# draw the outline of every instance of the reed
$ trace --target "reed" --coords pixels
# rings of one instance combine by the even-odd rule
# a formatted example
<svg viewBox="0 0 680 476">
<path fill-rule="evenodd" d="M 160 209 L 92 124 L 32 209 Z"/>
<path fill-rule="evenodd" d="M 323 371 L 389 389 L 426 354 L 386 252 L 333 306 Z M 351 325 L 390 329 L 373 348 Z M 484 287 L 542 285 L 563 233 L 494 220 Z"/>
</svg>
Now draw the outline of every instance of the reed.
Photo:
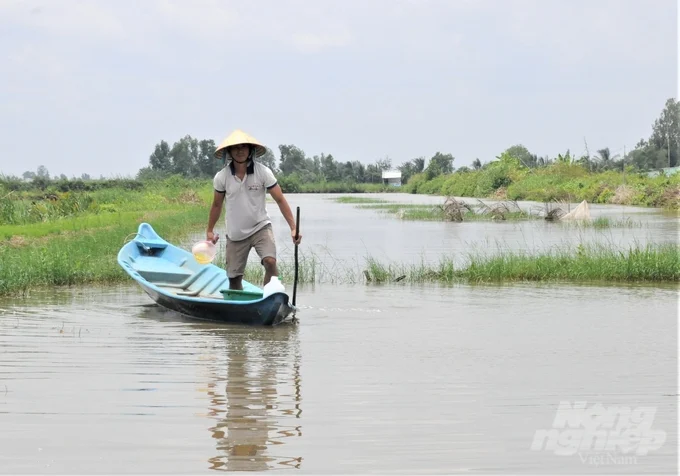
<svg viewBox="0 0 680 476">
<path fill-rule="evenodd" d="M 580 228 L 608 229 L 611 228 L 639 228 L 643 227 L 643 222 L 633 220 L 629 217 L 622 219 L 614 219 L 607 217 L 598 217 L 591 220 L 567 221 L 560 222 L 561 225 L 569 227 Z"/>
<path fill-rule="evenodd" d="M 444 282 L 462 281 L 475 283 L 512 281 L 617 282 L 678 282 L 680 275 L 680 245 L 670 243 L 630 247 L 626 251 L 603 245 L 579 245 L 575 250 L 561 249 L 532 254 L 520 251 L 507 251 L 490 255 L 477 252 L 468 253 L 466 264 L 457 267 L 453 258 L 443 258 L 438 265 L 423 265 L 408 266 L 381 263 L 371 259 L 367 260 L 366 274 L 368 281 L 378 283 L 397 281 L 420 283 L 429 281 Z"/>
<path fill-rule="evenodd" d="M 376 198 L 364 197 L 346 196 L 342 196 L 334 199 L 337 203 L 352 204 L 369 204 L 384 203 L 388 203 L 387 200 Z"/>
<path fill-rule="evenodd" d="M 410 264 L 381 261 L 369 255 L 361 262 L 344 262 L 331 257 L 320 257 L 312 253 L 301 253 L 298 282 L 302 284 L 319 283 L 349 284 L 364 283 L 368 284 L 401 283 L 419 284 L 430 283 L 491 283 L 533 281 L 556 282 L 603 282 L 624 283 L 647 282 L 657 283 L 678 282 L 680 275 L 680 245 L 668 243 L 631 246 L 626 250 L 607 245 L 580 245 L 575 248 L 565 248 L 533 253 L 498 249 L 495 253 L 476 251 L 469 252 L 458 261 L 455 256 L 444 256 L 436 263 L 426 263 Z M 292 259 L 279 260 L 279 268 L 282 281 L 292 285 L 294 272 Z M 258 263 L 248 263 L 245 279 L 255 283 L 261 283 L 263 278 L 263 267 Z"/>
<path fill-rule="evenodd" d="M 554 282 L 610 282 L 619 283 L 650 282 L 655 283 L 678 282 L 680 277 L 680 246 L 676 244 L 652 244 L 644 246 L 634 246 L 624 250 L 602 245 L 580 245 L 574 249 L 559 249 L 534 253 L 506 250 L 495 253 L 469 252 L 462 260 L 452 256 L 444 256 L 436 263 L 408 264 L 382 261 L 369 256 L 361 263 L 348 263 L 331 257 L 322 259 L 313 253 L 301 251 L 299 257 L 298 284 L 333 283 L 337 284 L 430 283 L 490 283 L 531 281 Z M 130 228 L 125 225 L 89 234 L 55 238 L 48 241 L 15 247 L 5 245 L 0 247 L 0 295 L 24 294 L 35 288 L 92 283 L 106 283 L 127 282 L 129 278 L 116 263 L 115 256 L 125 240 L 130 238 Z M 170 240 L 179 240 L 183 235 L 181 231 L 199 226 L 204 222 L 204 214 L 190 211 L 183 214 L 163 217 L 154 222 L 155 229 Z M 263 285 L 264 268 L 257 261 L 251 261 L 246 268 L 245 279 L 257 285 Z M 294 278 L 294 264 L 292 258 L 279 259 L 279 275 L 283 282 L 291 286 Z M 223 268 L 223 256 L 218 255 L 214 263 Z"/>
</svg>

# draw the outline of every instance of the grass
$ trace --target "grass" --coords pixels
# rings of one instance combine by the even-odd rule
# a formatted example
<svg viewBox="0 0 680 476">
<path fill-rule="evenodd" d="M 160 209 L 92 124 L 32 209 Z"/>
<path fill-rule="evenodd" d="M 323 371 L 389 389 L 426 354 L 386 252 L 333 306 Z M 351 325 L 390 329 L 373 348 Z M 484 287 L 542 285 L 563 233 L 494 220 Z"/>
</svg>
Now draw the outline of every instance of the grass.
<svg viewBox="0 0 680 476">
<path fill-rule="evenodd" d="M 610 228 L 639 228 L 643 227 L 643 223 L 639 221 L 635 221 L 629 218 L 621 219 L 613 219 L 606 217 L 598 217 L 592 220 L 574 221 L 563 221 L 562 224 L 579 228 L 609 229 Z"/>
<path fill-rule="evenodd" d="M 394 215 L 403 220 L 426 221 L 497 221 L 535 219 L 541 218 L 540 215 L 523 210 L 515 202 L 502 202 L 492 205 L 488 205 L 480 201 L 474 206 L 464 202 L 460 202 L 450 197 L 446 199 L 443 205 L 432 205 L 393 203 L 383 199 L 364 197 L 343 196 L 335 199 L 338 203 L 355 204 L 357 208 L 377 210 L 381 212 Z"/>
<path fill-rule="evenodd" d="M 56 235 L 48 239 L 23 238 L 2 242 L 0 248 L 0 295 L 22 294 L 34 288 L 91 283 L 106 283 L 123 282 L 129 279 L 117 263 L 116 258 L 119 249 L 130 235 L 136 231 L 138 221 L 125 218 L 115 223 L 107 222 L 107 226 L 74 233 Z M 206 221 L 207 213 L 205 207 L 189 207 L 188 209 L 171 214 L 167 213 L 156 217 L 153 221 L 154 229 L 169 240 L 177 240 L 184 236 L 184 231 L 198 226 Z"/>
<path fill-rule="evenodd" d="M 355 204 L 357 208 L 375 210 L 394 215 L 403 220 L 426 221 L 504 221 L 545 219 L 545 211 L 543 210 L 534 212 L 523 210 L 514 202 L 500 202 L 490 206 L 479 200 L 476 207 L 467 203 L 456 201 L 450 198 L 442 205 L 429 205 L 396 203 L 376 198 L 344 196 L 335 199 L 336 203 Z M 555 220 L 565 226 L 580 228 L 606 229 L 613 228 L 641 228 L 643 223 L 629 218 L 621 219 L 614 219 L 607 217 L 598 217 L 590 220 L 566 221 Z"/>
<path fill-rule="evenodd" d="M 348 264 L 331 259 L 322 259 L 313 254 L 301 253 L 299 265 L 299 283 L 368 284 L 401 283 L 417 284 L 432 283 L 509 283 L 516 282 L 619 283 L 669 283 L 678 282 L 680 275 L 680 244 L 651 244 L 634 246 L 624 250 L 606 245 L 580 245 L 572 249 L 563 248 L 533 254 L 520 251 L 499 250 L 494 253 L 471 252 L 466 255 L 463 263 L 457 264 L 454 256 L 444 256 L 437 264 L 404 264 L 381 261 L 369 256 L 361 263 Z M 292 260 L 280 261 L 281 279 L 290 286 L 293 282 L 294 269 Z M 263 277 L 262 267 L 256 263 L 250 263 L 246 270 L 246 279 L 259 284 Z"/>
<path fill-rule="evenodd" d="M 512 200 L 525 200 L 541 202 L 552 201 L 578 202 L 585 200 L 589 203 L 647 206 L 675 209 L 680 208 L 680 174 L 666 176 L 648 177 L 646 173 L 637 173 L 629 168 L 624 175 L 621 171 L 590 172 L 585 164 L 561 162 L 544 167 L 528 169 L 521 164 L 518 159 L 510 157 L 502 157 L 487 164 L 481 170 L 462 170 L 430 178 L 424 173 L 413 175 L 401 189 L 404 193 L 426 194 L 446 196 L 488 198 L 500 198 Z"/>
<path fill-rule="evenodd" d="M 491 282 L 524 281 L 607 282 L 678 282 L 680 275 L 680 247 L 676 244 L 658 244 L 654 245 L 631 247 L 626 251 L 604 246 L 585 246 L 581 245 L 574 250 L 558 250 L 536 254 L 508 251 L 494 255 L 470 254 L 466 264 L 460 267 L 456 267 L 452 258 L 443 258 L 437 266 L 425 265 L 407 266 L 382 263 L 369 258 L 364 274 L 368 282 L 381 283 L 391 281 L 400 281 L 418 283 L 431 281 L 440 282 L 452 282 L 461 281 L 478 283 Z"/>
<path fill-rule="evenodd" d="M 352 204 L 369 204 L 386 203 L 390 203 L 386 200 L 377 198 L 362 197 L 348 196 L 342 196 L 334 199 L 337 203 Z"/>
<path fill-rule="evenodd" d="M 115 261 L 118 250 L 134 233 L 142 221 L 150 222 L 161 235 L 172 241 L 181 240 L 190 231 L 206 224 L 212 184 L 185 183 L 172 179 L 165 182 L 153 184 L 143 190 L 131 190 L 120 187 L 78 193 L 77 199 L 69 192 L 62 194 L 49 194 L 51 198 L 32 200 L 28 192 L 5 195 L 4 224 L 0 224 L 0 295 L 23 294 L 32 289 L 64 285 L 123 282 L 130 279 Z"/>
<path fill-rule="evenodd" d="M 465 264 L 456 265 L 455 257 L 444 257 L 436 264 L 409 265 L 384 262 L 368 257 L 364 263 L 353 266 L 337 261 L 322 260 L 313 254 L 300 252 L 298 284 L 331 283 L 366 283 L 376 284 L 392 282 L 415 283 L 437 282 L 442 283 L 464 282 L 481 283 L 536 281 L 571 282 L 677 282 L 680 277 L 680 246 L 676 244 L 656 244 L 620 250 L 603 246 L 580 246 L 572 250 L 561 249 L 533 254 L 517 251 L 504 251 L 490 255 L 477 252 L 468 254 Z M 21 246 L 0 245 L 0 295 L 24 294 L 32 289 L 65 285 L 126 282 L 130 280 L 114 260 L 118 250 L 131 233 L 131 228 L 124 224 L 90 233 L 56 237 L 50 240 Z M 162 235 L 174 242 L 184 235 L 182 230 L 193 229 L 205 223 L 205 211 L 199 207 L 174 215 L 160 217 L 154 221 L 154 228 Z M 293 259 L 279 259 L 279 270 L 282 281 L 289 286 L 293 284 L 294 270 Z M 245 279 L 256 284 L 262 284 L 263 268 L 259 263 L 252 262 L 247 265 Z M 224 256 L 218 255 L 215 264 L 222 266 Z"/>
<path fill-rule="evenodd" d="M 0 295 L 23 294 L 33 289 L 64 285 L 128 282 L 129 278 L 118 265 L 115 258 L 119 249 L 143 221 L 151 222 L 160 234 L 172 242 L 181 242 L 189 232 L 205 226 L 212 192 L 211 184 L 192 184 L 171 183 L 146 190 L 109 189 L 94 191 L 89 199 L 72 200 L 65 196 L 56 198 L 71 203 L 89 203 L 87 208 L 53 206 L 45 216 L 28 212 L 27 197 L 13 198 L 11 217 L 14 223 L 0 225 Z M 385 263 L 369 258 L 363 263 L 350 266 L 332 257 L 322 259 L 300 248 L 299 284 L 327 282 L 337 283 L 432 282 L 468 281 L 479 282 L 537 280 L 658 282 L 677 281 L 680 267 L 677 245 L 651 245 L 622 251 L 609 248 L 581 247 L 573 251 L 530 254 L 504 251 L 492 256 L 477 254 L 469 255 L 467 264 L 456 268 L 453 257 L 443 258 L 438 265 L 409 266 Z M 450 219 L 437 214 L 446 211 L 446 206 L 438 207 L 409 204 L 395 204 L 377 197 L 339 197 L 338 201 L 398 214 L 404 219 Z M 457 211 L 461 211 L 463 220 L 491 219 L 488 206 L 481 204 L 476 212 L 448 203 Z M 631 220 L 618 221 L 604 218 L 575 225 L 603 228 L 618 226 L 637 226 Z M 293 259 L 281 259 L 278 264 L 282 281 L 292 285 L 294 272 Z M 257 263 L 250 263 L 246 271 L 246 279 L 257 284 L 262 282 L 263 268 Z M 513 219 L 514 209 L 507 208 L 504 219 Z M 222 267 L 224 256 L 219 254 L 215 263 Z"/>
</svg>

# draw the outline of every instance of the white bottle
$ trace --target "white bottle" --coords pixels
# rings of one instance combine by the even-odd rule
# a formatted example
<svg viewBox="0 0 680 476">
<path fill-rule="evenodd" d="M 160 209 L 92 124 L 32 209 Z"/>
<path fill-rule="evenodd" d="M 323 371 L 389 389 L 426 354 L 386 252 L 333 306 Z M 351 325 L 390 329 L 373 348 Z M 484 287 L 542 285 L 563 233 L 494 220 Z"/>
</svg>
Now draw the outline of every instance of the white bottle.
<svg viewBox="0 0 680 476">
<path fill-rule="evenodd" d="M 267 298 L 266 297 L 274 293 L 279 292 L 284 292 L 285 288 L 277 276 L 272 276 L 269 283 L 266 284 L 263 289 L 263 297 Z"/>
</svg>

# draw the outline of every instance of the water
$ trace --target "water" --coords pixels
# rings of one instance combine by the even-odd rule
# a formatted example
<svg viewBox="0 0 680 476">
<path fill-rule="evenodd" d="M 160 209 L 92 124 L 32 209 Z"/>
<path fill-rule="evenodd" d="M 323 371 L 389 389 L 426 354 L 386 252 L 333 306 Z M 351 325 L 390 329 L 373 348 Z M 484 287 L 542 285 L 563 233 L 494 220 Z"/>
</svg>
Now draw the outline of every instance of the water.
<svg viewBox="0 0 680 476">
<path fill-rule="evenodd" d="M 426 221 L 403 221 L 383 212 L 369 209 L 359 209 L 353 204 L 336 203 L 332 194 L 292 196 L 291 207 L 301 206 L 301 231 L 305 244 L 301 252 L 313 255 L 327 263 L 329 277 L 336 275 L 338 269 L 353 268 L 361 265 L 369 255 L 383 262 L 392 262 L 418 264 L 422 262 L 437 263 L 444 254 L 461 264 L 469 252 L 495 253 L 504 250 L 520 250 L 536 252 L 565 247 L 571 249 L 580 243 L 596 243 L 623 248 L 636 244 L 678 242 L 680 230 L 680 215 L 664 214 L 661 210 L 622 206 L 590 205 L 592 218 L 607 217 L 614 222 L 630 219 L 636 227 L 615 227 L 604 229 L 576 227 L 572 225 L 535 220 L 495 222 L 479 221 L 461 223 Z M 290 257 L 293 248 L 286 223 L 275 204 L 270 204 L 268 210 L 273 219 L 278 244 L 283 257 Z M 442 205 L 445 200 L 441 197 L 405 194 L 380 194 L 380 198 L 393 202 Z M 544 205 L 536 202 L 517 202 L 522 209 L 536 213 Z M 375 197 L 375 194 L 352 194 L 359 197 Z M 465 199 L 473 204 L 477 202 L 472 199 Z M 572 209 L 578 204 L 570 204 Z"/>
<path fill-rule="evenodd" d="M 0 473 L 212 473 L 230 470 L 282 470 L 298 473 L 557 473 L 572 474 L 665 472 L 677 474 L 677 286 L 595 286 L 530 284 L 479 286 L 320 284 L 298 287 L 299 325 L 274 328 L 251 328 L 194 321 L 156 307 L 135 285 L 46 290 L 25 299 L 0 300 Z M 345 260 L 402 249 L 394 260 L 437 255 L 432 243 L 441 253 L 463 249 L 464 238 L 477 242 L 486 236 L 506 240 L 516 225 L 538 242 L 576 239 L 566 231 L 560 237 L 533 225 L 409 223 L 313 196 L 291 199 L 291 206 L 301 205 L 303 245 Z M 603 453 L 563 456 L 530 448 L 536 431 L 551 429 L 560 401 L 655 409 L 650 431 L 666 432 L 663 444 L 645 456 L 608 461 Z M 646 212 L 649 229 L 610 230 L 618 242 L 640 239 L 670 240 L 678 219 Z M 281 250 L 288 233 L 272 208 Z"/>
</svg>

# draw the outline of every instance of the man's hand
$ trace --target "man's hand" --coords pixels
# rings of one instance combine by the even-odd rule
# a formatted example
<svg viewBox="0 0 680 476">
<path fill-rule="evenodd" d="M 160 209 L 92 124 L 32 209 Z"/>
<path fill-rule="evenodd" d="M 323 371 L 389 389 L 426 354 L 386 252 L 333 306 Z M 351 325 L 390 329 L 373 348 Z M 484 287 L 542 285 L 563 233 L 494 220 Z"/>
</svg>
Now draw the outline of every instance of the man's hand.
<svg viewBox="0 0 680 476">
<path fill-rule="evenodd" d="M 206 234 L 206 239 L 214 244 L 219 240 L 219 234 L 215 233 L 212 231 L 208 231 Z"/>
<path fill-rule="evenodd" d="M 296 231 L 297 230 L 293 229 L 291 231 L 291 235 L 294 244 L 299 245 L 301 241 L 302 235 L 300 234 L 297 235 L 297 241 L 296 238 Z"/>
</svg>

